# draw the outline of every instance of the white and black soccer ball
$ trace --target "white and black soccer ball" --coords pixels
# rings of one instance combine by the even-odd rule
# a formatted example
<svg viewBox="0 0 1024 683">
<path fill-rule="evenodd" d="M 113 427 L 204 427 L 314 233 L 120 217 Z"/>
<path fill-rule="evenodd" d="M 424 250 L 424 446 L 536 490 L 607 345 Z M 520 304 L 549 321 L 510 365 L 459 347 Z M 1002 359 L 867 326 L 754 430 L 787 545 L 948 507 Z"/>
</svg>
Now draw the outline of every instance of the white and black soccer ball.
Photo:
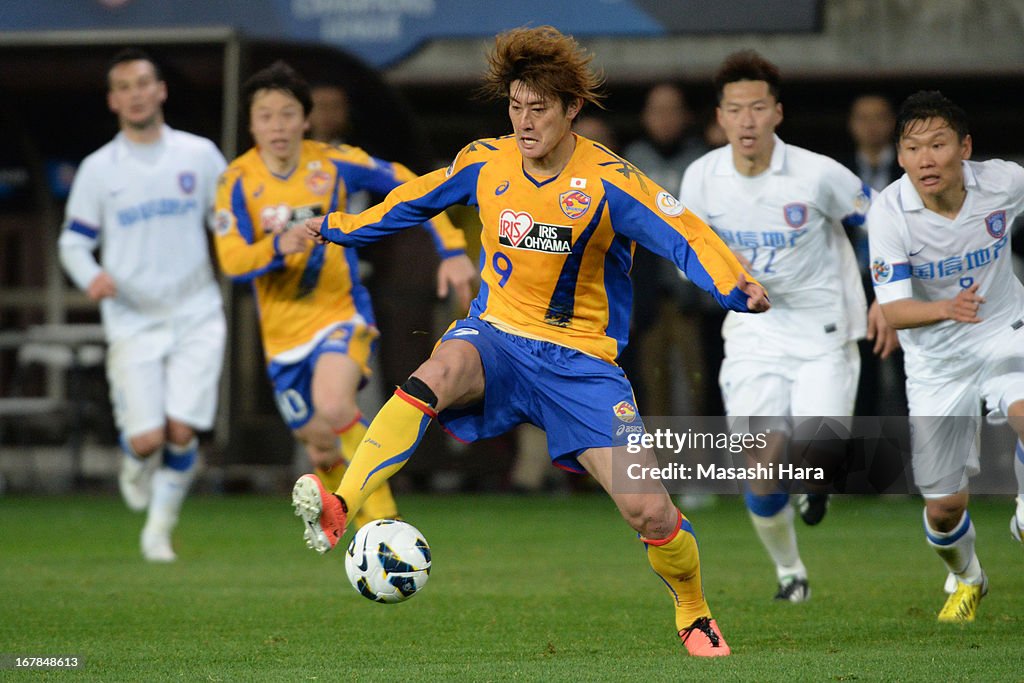
<svg viewBox="0 0 1024 683">
<path fill-rule="evenodd" d="M 431 551 L 422 533 L 410 524 L 397 520 L 384 519 L 368 523 L 357 531 L 347 549 L 345 559 L 346 573 L 353 587 L 366 598 L 383 603 L 397 603 L 408 599 L 422 589 L 427 582 L 431 566 Z"/>
</svg>

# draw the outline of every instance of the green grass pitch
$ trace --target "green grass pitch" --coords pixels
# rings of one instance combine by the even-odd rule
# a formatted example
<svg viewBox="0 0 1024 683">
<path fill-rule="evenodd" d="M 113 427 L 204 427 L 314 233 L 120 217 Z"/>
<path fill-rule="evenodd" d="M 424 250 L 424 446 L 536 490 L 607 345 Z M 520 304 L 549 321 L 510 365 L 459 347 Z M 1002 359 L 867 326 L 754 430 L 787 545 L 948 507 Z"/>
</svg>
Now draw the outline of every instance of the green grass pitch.
<svg viewBox="0 0 1024 683">
<path fill-rule="evenodd" d="M 814 599 L 805 605 L 773 604 L 774 576 L 737 497 L 720 498 L 715 508 L 691 514 L 701 546 L 706 594 L 735 655 L 721 660 L 689 659 L 674 633 L 668 597 L 646 563 L 641 546 L 604 495 L 584 495 L 561 499 L 470 496 L 406 496 L 400 501 L 405 515 L 424 532 L 433 549 L 432 579 L 420 595 L 401 605 L 378 605 L 355 594 L 345 578 L 341 551 L 322 557 L 305 549 L 287 498 L 199 497 L 188 500 L 177 538 L 180 562 L 169 566 L 147 565 L 138 554 L 137 537 L 142 521 L 113 497 L 0 498 L 0 655 L 80 655 L 85 667 L 79 671 L 0 672 L 0 679 L 57 678 L 110 681 L 645 681 L 859 681 L 1024 680 L 1024 548 L 1010 539 L 1007 527 L 1013 504 L 1008 498 L 977 498 L 970 506 L 991 588 L 973 625 L 953 626 L 936 624 L 945 573 L 921 535 L 921 501 L 841 497 L 820 527 L 798 529 L 801 551 L 811 575 Z"/>
</svg>

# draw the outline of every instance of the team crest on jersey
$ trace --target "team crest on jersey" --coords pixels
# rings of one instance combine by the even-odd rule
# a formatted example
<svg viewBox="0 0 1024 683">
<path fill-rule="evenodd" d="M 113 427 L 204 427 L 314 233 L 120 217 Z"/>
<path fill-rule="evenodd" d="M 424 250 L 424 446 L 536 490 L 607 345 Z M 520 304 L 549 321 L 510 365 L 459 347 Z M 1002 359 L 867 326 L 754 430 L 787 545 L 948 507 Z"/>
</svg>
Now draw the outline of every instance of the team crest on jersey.
<svg viewBox="0 0 1024 683">
<path fill-rule="evenodd" d="M 656 204 L 659 210 L 667 216 L 674 217 L 682 214 L 685 208 L 681 202 L 667 192 L 661 190 L 656 197 Z"/>
<path fill-rule="evenodd" d="M 322 170 L 315 170 L 306 177 L 305 182 L 308 189 L 313 193 L 317 195 L 324 195 L 330 190 L 331 180 L 330 174 Z"/>
<path fill-rule="evenodd" d="M 792 203 L 784 206 L 783 209 L 785 221 L 791 228 L 800 228 L 806 223 L 808 216 L 808 210 L 806 205 L 802 203 Z"/>
<path fill-rule="evenodd" d="M 613 407 L 613 411 L 618 419 L 627 423 L 632 422 L 636 419 L 637 413 L 636 409 L 632 404 L 627 401 L 621 401 Z"/>
<path fill-rule="evenodd" d="M 500 184 L 495 190 L 495 196 L 500 196 L 508 190 L 510 186 L 510 180 L 506 180 Z"/>
<path fill-rule="evenodd" d="M 883 259 L 877 258 L 872 261 L 871 268 L 871 273 L 874 283 L 879 284 L 885 284 L 891 280 L 893 272 L 892 266 Z"/>
<path fill-rule="evenodd" d="M 192 194 L 196 187 L 196 177 L 195 172 L 187 171 L 185 172 L 179 173 L 178 178 L 179 188 L 186 194 Z"/>
<path fill-rule="evenodd" d="M 565 192 L 560 195 L 559 201 L 561 209 L 567 217 L 574 220 L 579 218 L 586 214 L 591 203 L 591 197 L 581 191 L 573 189 Z"/>
<path fill-rule="evenodd" d="M 278 233 L 283 231 L 287 228 L 292 217 L 292 209 L 288 206 L 284 204 L 273 206 L 268 206 L 263 208 L 260 213 L 260 224 L 263 230 L 268 233 Z"/>
<path fill-rule="evenodd" d="M 986 228 L 988 233 L 995 239 L 1001 239 L 1005 236 L 1007 228 L 1006 210 L 998 210 L 988 215 L 985 219 Z"/>
<path fill-rule="evenodd" d="M 230 210 L 224 209 L 220 209 L 215 214 L 213 220 L 213 226 L 214 230 L 217 235 L 225 235 L 233 229 L 235 225 L 235 219 L 234 215 Z"/>
<path fill-rule="evenodd" d="M 499 243 L 505 246 L 517 249 L 559 254 L 571 253 L 572 227 L 536 223 L 529 213 L 505 209 L 500 213 L 498 229 Z"/>
</svg>

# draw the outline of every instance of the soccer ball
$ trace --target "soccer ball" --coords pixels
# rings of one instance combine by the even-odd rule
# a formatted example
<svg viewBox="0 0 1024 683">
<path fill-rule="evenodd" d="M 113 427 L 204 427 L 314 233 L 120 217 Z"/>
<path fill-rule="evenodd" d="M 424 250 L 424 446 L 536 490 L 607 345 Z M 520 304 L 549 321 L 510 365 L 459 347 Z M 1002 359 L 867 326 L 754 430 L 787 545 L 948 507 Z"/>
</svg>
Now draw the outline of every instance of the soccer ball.
<svg viewBox="0 0 1024 683">
<path fill-rule="evenodd" d="M 423 535 L 413 526 L 403 521 L 384 519 L 370 522 L 358 530 L 349 545 L 345 557 L 346 573 L 353 587 L 366 598 L 383 603 L 395 603 L 405 601 L 421 590 L 428 580 L 431 564 L 431 551 Z"/>
</svg>

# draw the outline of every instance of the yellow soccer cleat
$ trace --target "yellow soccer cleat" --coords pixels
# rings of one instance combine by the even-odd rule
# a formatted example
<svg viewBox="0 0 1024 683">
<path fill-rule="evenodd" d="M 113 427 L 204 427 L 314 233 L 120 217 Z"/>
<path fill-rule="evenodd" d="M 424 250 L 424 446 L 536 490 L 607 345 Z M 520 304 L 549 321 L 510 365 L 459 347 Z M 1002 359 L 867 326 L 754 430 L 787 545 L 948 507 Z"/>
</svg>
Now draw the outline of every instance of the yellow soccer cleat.
<svg viewBox="0 0 1024 683">
<path fill-rule="evenodd" d="M 966 584 L 958 581 L 956 589 L 948 598 L 938 617 L 938 622 L 949 623 L 966 623 L 974 621 L 980 601 L 988 593 L 988 583 L 987 576 L 982 571 L 982 581 L 977 584 Z"/>
</svg>

